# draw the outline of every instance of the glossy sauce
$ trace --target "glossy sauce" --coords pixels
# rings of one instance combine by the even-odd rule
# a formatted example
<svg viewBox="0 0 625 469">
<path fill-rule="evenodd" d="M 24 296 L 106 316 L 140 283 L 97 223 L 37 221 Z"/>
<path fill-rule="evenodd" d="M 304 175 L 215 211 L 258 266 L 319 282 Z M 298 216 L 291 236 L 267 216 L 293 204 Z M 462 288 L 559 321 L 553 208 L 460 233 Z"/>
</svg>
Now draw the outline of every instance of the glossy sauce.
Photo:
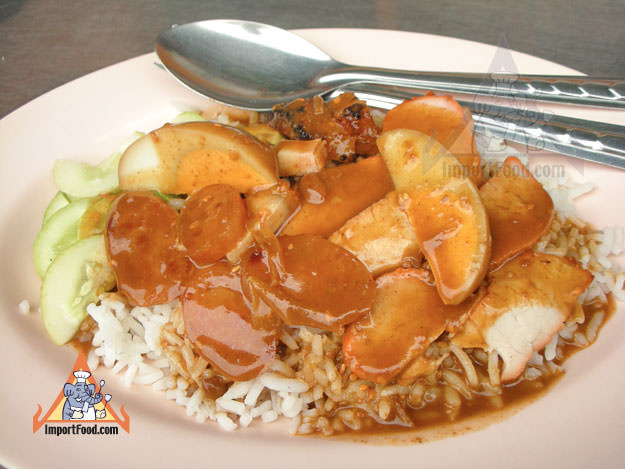
<svg viewBox="0 0 625 469">
<path fill-rule="evenodd" d="M 388 383 L 404 370 L 411 360 L 421 356 L 429 345 L 441 335 L 448 327 L 452 327 L 468 313 L 473 301 L 467 300 L 459 305 L 445 305 L 441 300 L 429 271 L 422 269 L 398 269 L 390 273 L 378 277 L 376 281 L 376 297 L 372 311 L 361 319 L 349 325 L 343 338 L 343 355 L 350 368 L 359 378 L 366 379 L 382 384 Z"/>
<path fill-rule="evenodd" d="M 247 212 L 245 203 L 238 192 L 233 187 L 228 185 L 219 184 L 207 186 L 192 194 L 186 201 L 180 213 L 180 241 L 185 248 L 187 256 L 198 266 L 205 266 L 215 262 L 224 257 L 228 252 L 234 248 L 246 232 Z"/>
<path fill-rule="evenodd" d="M 340 330 L 342 326 L 360 318 L 371 309 L 375 296 L 375 282 L 362 263 L 349 252 L 320 237 L 312 235 L 278 237 L 277 241 L 269 241 L 263 246 L 255 249 L 243 264 L 242 271 L 244 289 L 249 296 L 271 308 L 285 323 L 293 325 L 306 325 L 330 331 Z"/>
<path fill-rule="evenodd" d="M 239 269 L 224 261 L 199 268 L 188 260 L 189 255 L 195 263 L 206 262 L 213 258 L 216 248 L 221 250 L 218 258 L 224 255 L 230 243 L 237 241 L 236 232 L 241 232 L 241 219 L 244 229 L 247 218 L 243 201 L 235 190 L 227 186 L 208 186 L 189 198 L 180 215 L 161 198 L 149 193 L 125 193 L 117 199 L 111 209 L 107 231 L 107 251 L 116 274 L 118 291 L 126 297 L 130 304 L 144 306 L 167 303 L 181 296 L 186 333 L 198 352 L 203 356 L 223 375 L 231 380 L 246 380 L 257 376 L 273 360 L 280 323 L 267 311 L 259 310 L 253 314 L 241 292 Z M 216 230 L 214 224 L 221 225 L 224 219 L 230 228 Z M 180 245 L 178 238 L 179 230 L 186 245 Z M 221 239 L 222 231 L 227 231 L 228 239 Z M 206 246 L 206 239 L 215 241 L 214 245 Z M 267 317 L 260 317 L 264 311 Z"/>
<path fill-rule="evenodd" d="M 189 267 L 186 257 L 178 248 L 178 213 L 162 199 L 150 193 L 137 193 L 127 192 L 118 197 L 111 208 L 106 233 L 107 251 L 117 279 L 118 290 L 123 293 L 132 305 L 146 306 L 171 302 L 181 294 L 183 280 Z"/>
<path fill-rule="evenodd" d="M 486 294 L 482 300 L 471 313 L 471 321 L 475 322 L 483 331 L 489 328 L 498 318 L 511 310 L 518 305 L 534 304 L 546 308 L 555 308 L 561 315 L 561 322 L 566 320 L 573 310 L 576 300 L 586 289 L 592 281 L 592 274 L 583 268 L 577 261 L 563 257 L 531 251 L 526 251 L 509 261 L 500 268 L 489 275 L 490 283 Z"/>
<path fill-rule="evenodd" d="M 496 395 L 482 388 L 476 389 L 472 394 L 470 399 L 462 398 L 462 403 L 456 414 L 450 409 L 441 396 L 434 398 L 437 392 L 441 394 L 445 383 L 440 379 L 433 383 L 426 378 L 422 378 L 417 381 L 431 390 L 437 387 L 438 391 L 430 392 L 429 397 L 418 403 L 410 403 L 409 396 L 403 395 L 393 398 L 404 403 L 405 411 L 413 425 L 409 426 L 400 422 L 392 412 L 385 422 L 376 415 L 370 415 L 360 408 L 356 411 L 363 423 L 360 429 L 345 429 L 342 435 L 348 438 L 362 438 L 366 441 L 378 436 L 398 437 L 383 441 L 420 442 L 452 436 L 488 425 L 508 416 L 539 398 L 552 388 L 565 373 L 562 369 L 546 376 L 539 376 L 534 379 L 520 379 L 502 386 L 500 395 Z M 615 302 L 610 294 L 608 303 L 597 302 L 583 306 L 586 325 L 595 314 L 603 314 L 601 328 L 605 325 L 615 310 Z M 593 343 L 593 340 L 586 346 L 576 345 L 570 341 L 561 340 L 558 354 L 553 363 L 561 367 L 572 355 Z M 488 376 L 486 363 L 479 360 L 473 352 L 467 350 L 478 372 L 483 376 Z M 463 369 L 459 362 L 451 355 L 451 364 L 443 365 L 442 369 L 450 370 L 462 376 Z M 584 333 L 584 324 L 578 329 Z M 342 408 L 337 407 L 335 414 Z"/>
<path fill-rule="evenodd" d="M 407 400 L 407 396 L 399 396 L 400 400 L 405 401 L 406 413 L 414 425 L 410 428 L 392 416 L 386 422 L 354 406 L 359 417 L 363 419 L 363 427 L 357 430 L 345 429 L 343 435 L 339 432 L 335 437 L 342 436 L 368 439 L 377 436 L 398 436 L 400 441 L 424 441 L 427 430 L 440 428 L 440 432 L 433 433 L 438 438 L 455 435 L 458 431 L 450 424 L 461 423 L 461 433 L 473 429 L 472 419 L 478 417 L 488 417 L 483 421 L 475 424 L 476 427 L 496 421 L 503 409 L 517 409 L 529 404 L 541 396 L 557 383 L 565 372 L 560 372 L 544 377 L 540 377 L 531 381 L 521 379 L 503 386 L 501 397 L 493 396 L 483 390 L 474 391 L 471 400 L 463 399 L 458 413 L 452 422 L 448 408 L 441 399 L 429 402 L 424 401 L 419 405 L 411 405 Z M 603 318 L 598 333 L 603 328 L 615 310 L 614 298 L 609 294 L 607 303 L 596 302 L 584 305 L 585 323 L 589 322 L 595 314 L 602 314 Z M 77 350 L 82 350 L 85 354 L 90 350 L 92 334 L 97 328 L 97 324 L 88 317 L 81 326 L 81 331 L 69 344 Z M 217 375 L 204 383 L 203 388 L 210 398 L 217 399 L 228 389 L 228 380 Z M 577 352 L 584 349 L 569 341 L 561 341 L 560 352 L 554 362 L 561 366 Z M 477 360 L 474 354 L 469 353 L 478 371 L 484 375 L 487 375 L 486 364 Z M 453 364 L 446 368 L 462 374 L 462 366 L 454 359 Z M 418 380 L 427 385 L 427 379 Z M 348 407 L 343 406 L 336 409 L 337 411 Z M 231 281 L 226 280 L 226 284 L 233 285 Z M 225 277 L 229 276 L 224 270 Z"/>
<path fill-rule="evenodd" d="M 348 220 L 393 190 L 393 184 L 386 166 L 380 156 L 374 156 L 351 164 L 347 164 L 325 169 L 319 172 L 308 174 L 302 177 L 297 186 L 298 193 L 302 202 L 301 208 L 284 228 L 283 234 L 288 235 L 311 234 L 317 234 L 321 236 L 328 236 L 338 229 Z"/>
<path fill-rule="evenodd" d="M 438 141 L 456 157 L 464 167 L 464 171 L 478 187 L 482 183 L 483 179 L 480 163 L 481 159 L 473 135 L 473 122 L 470 112 L 461 106 L 450 96 L 436 96 L 429 93 L 424 96 L 411 99 L 406 101 L 387 112 L 382 125 L 382 132 L 397 129 L 413 129 L 428 135 Z"/>
<path fill-rule="evenodd" d="M 328 190 L 326 185 L 318 173 L 312 173 L 304 177 L 298 184 L 298 190 L 301 200 L 307 203 L 315 205 L 321 204 L 325 202 L 328 194 Z"/>
<path fill-rule="evenodd" d="M 164 270 L 175 280 L 167 294 L 178 294 L 186 287 L 182 300 L 186 332 L 196 350 L 212 364 L 224 377 L 205 384 L 216 397 L 225 389 L 227 380 L 249 380 L 265 370 L 275 357 L 281 324 L 276 315 L 286 322 L 336 330 L 368 313 L 375 298 L 375 284 L 364 267 L 347 252 L 322 238 L 310 235 L 274 238 L 253 250 L 240 269 L 222 260 L 202 269 L 186 265 L 182 281 L 179 270 Z M 166 257 L 173 255 L 177 260 L 181 254 L 174 241 L 178 229 L 174 211 L 161 198 L 148 194 L 130 194 L 120 197 L 113 206 L 107 234 L 112 257 L 118 267 L 125 264 L 129 250 L 153 249 Z M 500 397 L 476 390 L 471 400 L 464 399 L 454 418 L 457 422 L 473 416 L 495 412 L 539 395 L 559 378 L 558 374 L 529 381 L 521 380 L 504 386 Z M 444 425 L 450 422 L 450 412 L 443 400 L 439 398 L 414 405 L 406 401 L 404 407 L 415 427 L 408 428 L 395 417 L 382 421 L 358 409 L 366 423 L 362 429 L 348 432 L 355 435 L 393 433 Z M 139 278 L 145 292 L 139 299 L 152 298 L 155 303 L 161 301 L 156 293 L 163 291 L 161 275 L 148 269 Z M 375 368 L 384 369 L 401 344 L 401 340 L 394 340 L 386 343 L 387 352 L 375 358 Z M 606 311 L 602 304 L 586 306 L 588 318 L 597 311 Z M 139 288 L 124 286 L 123 280 L 119 282 L 120 291 L 127 295 L 135 293 Z M 578 348 L 565 344 L 560 362 Z M 446 368 L 462 374 L 461 366 L 454 360 Z M 451 316 L 451 321 L 439 321 L 436 334 L 454 322 Z M 150 226 L 150 237 L 156 245 L 146 244 L 145 226 Z M 146 269 L 150 265 L 144 256 L 136 268 Z M 391 326 L 403 332 L 410 327 L 409 323 Z M 463 313 L 457 307 L 441 306 L 453 310 L 453 318 Z M 486 374 L 485 365 L 475 360 L 476 366 L 482 374 Z M 394 289 L 381 278 L 379 287 Z M 431 281 L 424 281 L 434 291 Z M 120 278 L 127 274 L 122 267 Z M 433 385 L 442 388 L 441 380 Z M 432 325 L 440 318 L 432 317 Z M 82 346 L 83 342 L 75 341 L 75 345 Z M 153 286 L 147 285 L 152 278 Z"/>
<path fill-rule="evenodd" d="M 510 258 L 522 251 L 531 248 L 549 229 L 555 214 L 553 203 L 549 195 L 542 186 L 522 164 L 516 157 L 508 157 L 495 176 L 491 177 L 480 189 L 480 196 L 488 215 L 492 238 L 492 249 L 490 265 L 490 270 L 494 269 Z"/>
<path fill-rule="evenodd" d="M 444 183 L 423 184 L 409 193 L 409 197 L 405 203 L 407 213 L 415 232 L 417 241 L 431 268 L 436 280 L 437 289 L 444 302 L 448 304 L 458 304 L 471 294 L 483 280 L 490 257 L 490 246 L 491 240 L 487 217 L 475 188 L 467 179 L 451 179 Z"/>
<path fill-rule="evenodd" d="M 226 262 L 218 262 L 207 268 L 196 269 L 187 281 L 187 288 L 182 298 L 183 312 L 186 333 L 198 352 L 210 362 L 221 374 L 230 379 L 244 381 L 255 377 L 269 365 L 275 356 L 278 329 L 265 329 L 255 328 L 252 324 L 252 314 L 242 294 L 239 272 Z"/>
<path fill-rule="evenodd" d="M 107 247 L 118 278 L 118 287 L 133 304 L 155 304 L 168 302 L 181 295 L 186 333 L 197 351 L 224 376 L 206 384 L 216 398 L 225 390 L 227 380 L 245 381 L 253 378 L 265 370 L 275 357 L 282 324 L 304 325 L 336 332 L 353 322 L 349 329 L 386 327 L 401 333 L 392 339 L 374 345 L 380 356 L 370 355 L 369 379 L 376 380 L 376 372 L 387 383 L 417 354 L 444 331 L 452 328 L 467 307 L 442 305 L 431 281 L 420 279 L 429 291 L 422 307 L 427 310 L 426 324 L 412 322 L 404 316 L 400 322 L 369 317 L 376 300 L 376 283 L 361 262 L 345 250 L 310 232 L 328 235 L 351 217 L 393 189 L 389 174 L 379 157 L 372 157 L 355 164 L 336 167 L 302 178 L 297 188 L 304 205 L 284 233 L 300 235 L 260 238 L 239 267 L 220 260 L 245 231 L 246 207 L 236 190 L 225 186 L 204 188 L 189 197 L 180 216 L 160 198 L 147 194 L 123 194 L 113 205 L 107 231 Z M 279 125 L 286 126 L 300 138 L 309 139 L 317 133 L 324 133 L 336 161 L 347 161 L 359 154 L 374 154 L 377 129 L 369 127 L 367 109 L 341 99 L 324 107 L 314 100 L 279 110 L 273 115 L 287 118 Z M 471 399 L 465 399 L 454 417 L 457 421 L 535 397 L 559 378 L 559 374 L 530 380 L 523 380 L 504 386 L 501 396 L 490 395 L 482 390 L 474 392 Z M 446 204 L 457 206 L 445 212 L 447 229 L 421 219 L 425 251 L 434 252 L 446 238 L 454 239 L 473 220 L 463 217 L 471 207 L 461 198 L 441 197 L 430 204 L 439 208 Z M 443 399 L 424 399 L 421 404 L 406 402 L 406 396 L 399 396 L 414 427 L 421 428 L 448 423 L 451 415 Z M 350 433 L 388 433 L 415 429 L 398 424 L 397 416 L 391 415 L 385 423 L 374 417 L 367 418 L 364 428 Z M 391 306 L 398 310 L 407 303 L 418 313 L 412 293 L 405 293 L 392 299 Z M 462 374 L 462 366 L 451 356 L 444 368 Z M 381 278 L 377 287 L 397 295 L 397 288 Z M 442 266 L 464 256 L 461 251 L 440 260 Z M 560 362 L 578 348 L 565 344 Z M 485 364 L 472 355 L 479 373 L 486 374 Z M 588 315 L 604 310 L 603 305 L 588 306 Z M 436 382 L 426 384 L 443 388 L 438 375 Z M 195 265 L 185 261 L 188 256 Z"/>
</svg>

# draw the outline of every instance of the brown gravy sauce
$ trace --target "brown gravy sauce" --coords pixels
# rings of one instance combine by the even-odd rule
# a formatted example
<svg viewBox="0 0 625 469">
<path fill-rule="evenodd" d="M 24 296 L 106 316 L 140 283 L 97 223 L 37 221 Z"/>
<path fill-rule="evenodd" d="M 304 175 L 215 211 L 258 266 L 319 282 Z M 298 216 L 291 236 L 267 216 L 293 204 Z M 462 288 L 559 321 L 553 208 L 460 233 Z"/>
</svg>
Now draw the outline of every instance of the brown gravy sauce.
<svg viewBox="0 0 625 469">
<path fill-rule="evenodd" d="M 430 403 L 414 409 L 407 404 L 405 410 L 415 426 L 409 427 L 384 423 L 367 415 L 364 411 L 358 409 L 359 417 L 362 417 L 362 430 L 349 430 L 329 437 L 338 439 L 380 444 L 411 444 L 437 440 L 477 430 L 510 417 L 551 390 L 565 373 L 563 367 L 560 371 L 530 380 L 519 378 L 516 382 L 502 385 L 502 393 L 496 396 L 474 389 L 471 399 L 462 398 L 462 403 L 453 420 L 442 396 Z M 609 294 L 607 304 L 599 301 L 583 305 L 586 320 L 576 329 L 585 334 L 589 323 L 595 314 L 604 313 L 603 318 L 594 339 L 584 346 L 575 345 L 572 341 L 560 340 L 558 347 L 560 351 L 553 362 L 560 367 L 577 352 L 591 345 L 616 309 L 614 298 Z M 485 364 L 481 364 L 470 354 L 478 373 L 489 375 Z M 464 376 L 462 366 L 455 360 L 454 366 L 446 368 Z M 439 380 L 441 387 L 445 385 Z"/>
<path fill-rule="evenodd" d="M 440 398 L 417 409 L 406 405 L 406 412 L 415 426 L 409 427 L 384 423 L 367 415 L 364 410 L 356 409 L 363 422 L 362 430 L 350 430 L 327 437 L 315 433 L 307 436 L 380 444 L 411 444 L 437 440 L 481 429 L 510 417 L 541 397 L 551 390 L 565 373 L 564 368 L 561 371 L 545 376 L 540 376 L 532 380 L 520 379 L 513 383 L 503 385 L 501 394 L 496 397 L 480 391 L 474 391 L 471 399 L 462 398 L 462 404 L 454 419 L 450 420 L 449 413 L 444 400 Z M 570 341 L 561 340 L 558 346 L 561 352 L 553 362 L 561 367 L 576 352 L 592 345 L 605 325 L 616 309 L 614 298 L 609 294 L 607 304 L 597 301 L 583 306 L 586 319 L 577 330 L 585 333 L 588 324 L 595 314 L 603 313 L 604 317 L 594 338 L 588 345 L 579 346 Z M 87 355 L 91 347 L 91 340 L 97 325 L 89 316 L 69 345 Z M 226 390 L 225 381 L 216 386 L 214 399 Z M 487 375 L 486 365 L 474 360 L 477 371 Z M 461 365 L 456 362 L 450 369 L 458 373 L 463 373 Z"/>
</svg>

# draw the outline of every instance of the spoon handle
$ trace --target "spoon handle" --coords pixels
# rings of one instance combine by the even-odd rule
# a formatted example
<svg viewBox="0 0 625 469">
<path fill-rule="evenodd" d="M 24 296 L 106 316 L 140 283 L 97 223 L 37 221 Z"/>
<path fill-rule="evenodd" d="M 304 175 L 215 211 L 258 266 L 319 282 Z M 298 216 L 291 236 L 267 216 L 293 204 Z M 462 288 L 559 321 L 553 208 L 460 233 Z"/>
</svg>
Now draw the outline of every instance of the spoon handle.
<svg viewBox="0 0 625 469">
<path fill-rule="evenodd" d="M 467 107 L 473 114 L 475 131 L 481 133 L 489 133 L 498 137 L 532 147 L 610 166 L 625 170 L 625 127 L 611 124 L 548 114 L 538 110 L 507 107 L 485 103 L 458 101 L 463 106 Z M 330 98 L 345 91 L 354 92 L 358 98 L 364 100 L 371 106 L 388 110 L 405 100 L 420 95 L 416 90 L 380 85 L 367 85 L 361 84 L 346 87 L 328 96 Z"/>
<path fill-rule="evenodd" d="M 325 85 L 336 85 L 335 88 L 359 83 L 371 83 L 449 92 L 475 94 L 516 99 L 536 100 L 570 104 L 620 108 L 625 109 L 625 78 L 605 77 L 518 75 L 506 73 L 481 74 L 467 73 L 417 72 L 376 68 L 358 67 L 341 64 L 342 65 L 319 79 Z"/>
</svg>

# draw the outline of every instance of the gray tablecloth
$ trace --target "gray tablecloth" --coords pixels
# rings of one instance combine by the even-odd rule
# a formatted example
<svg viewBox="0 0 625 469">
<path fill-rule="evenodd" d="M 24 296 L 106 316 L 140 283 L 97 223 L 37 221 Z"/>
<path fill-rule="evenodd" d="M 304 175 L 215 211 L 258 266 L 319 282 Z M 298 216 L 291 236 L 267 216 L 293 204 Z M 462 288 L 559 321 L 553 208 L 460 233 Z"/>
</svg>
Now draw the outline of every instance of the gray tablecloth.
<svg viewBox="0 0 625 469">
<path fill-rule="evenodd" d="M 188 0 L 168 1 L 129 0 L 121 1 L 91 0 L 0 0 L 0 117 L 47 91 L 75 78 L 108 65 L 151 51 L 156 35 L 170 25 L 211 18 L 236 18 L 264 22 L 287 28 L 328 27 L 358 27 L 405 30 L 451 36 L 499 45 L 503 39 L 510 48 L 555 61 L 589 74 L 606 76 L 625 75 L 625 3 L 621 0 L 376 0 L 372 1 L 356 0 L 233 0 L 211 1 Z"/>
</svg>

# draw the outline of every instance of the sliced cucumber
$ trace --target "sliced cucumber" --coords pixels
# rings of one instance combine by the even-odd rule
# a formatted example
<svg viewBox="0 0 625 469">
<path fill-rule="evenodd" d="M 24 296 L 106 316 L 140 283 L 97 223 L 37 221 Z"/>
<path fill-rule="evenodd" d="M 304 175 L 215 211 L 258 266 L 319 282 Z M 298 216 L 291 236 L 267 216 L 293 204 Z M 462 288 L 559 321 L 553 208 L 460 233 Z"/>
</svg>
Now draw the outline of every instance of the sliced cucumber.
<svg viewBox="0 0 625 469">
<path fill-rule="evenodd" d="M 118 177 L 117 170 L 119 161 L 121 157 L 121 153 L 115 153 L 98 165 L 94 166 L 87 163 L 70 160 L 57 160 L 54 165 L 53 169 L 53 173 L 56 185 L 63 192 L 75 197 L 92 197 L 104 193 L 116 190 L 118 186 Z"/>
<path fill-rule="evenodd" d="M 112 288 L 115 283 L 113 271 L 107 258 L 104 237 L 103 235 L 95 235 L 78 241 L 58 255 L 47 271 L 41 287 L 41 294 L 40 307 L 43 323 L 49 335 L 56 344 L 62 345 L 70 341 L 87 315 L 86 306 L 90 303 L 96 301 L 99 294 Z"/>
<path fill-rule="evenodd" d="M 81 218 L 90 205 L 90 199 L 79 199 L 58 210 L 45 222 L 35 240 L 33 246 L 33 255 L 35 268 L 40 277 L 43 278 L 49 266 L 58 254 L 78 240 L 78 231 Z"/>
<path fill-rule="evenodd" d="M 119 162 L 125 150 L 138 138 L 145 134 L 138 132 L 134 132 L 132 138 L 121 146 L 119 150 L 104 160 L 96 166 L 87 163 L 70 160 L 57 160 L 54 165 L 53 170 L 53 174 L 55 182 L 59 190 L 66 193 L 68 196 L 78 198 L 91 197 L 102 194 L 116 191 L 119 185 L 118 178 L 118 170 Z"/>
<path fill-rule="evenodd" d="M 49 218 L 60 209 L 68 205 L 70 202 L 69 198 L 62 191 L 58 191 L 49 203 L 44 213 L 42 225 L 46 223 Z"/>
</svg>

